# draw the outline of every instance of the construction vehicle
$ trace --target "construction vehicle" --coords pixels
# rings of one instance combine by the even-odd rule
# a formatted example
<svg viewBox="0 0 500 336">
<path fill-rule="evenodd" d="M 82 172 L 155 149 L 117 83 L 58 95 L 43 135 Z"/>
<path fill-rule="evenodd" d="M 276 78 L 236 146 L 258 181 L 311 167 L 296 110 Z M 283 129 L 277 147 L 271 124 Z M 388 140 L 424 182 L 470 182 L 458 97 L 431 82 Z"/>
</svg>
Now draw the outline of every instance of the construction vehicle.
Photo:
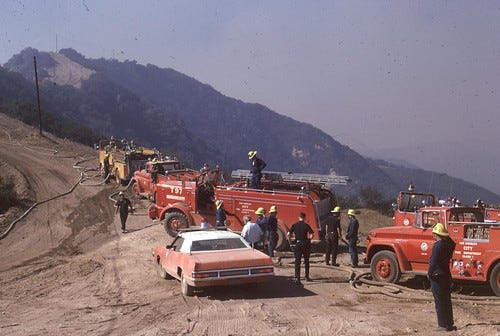
<svg viewBox="0 0 500 336">
<path fill-rule="evenodd" d="M 159 156 L 158 150 L 137 146 L 133 142 L 129 143 L 123 140 L 117 142 L 112 138 L 109 140 L 105 139 L 100 141 L 98 146 L 99 166 L 103 178 L 112 178 L 119 184 L 127 184 L 132 177 L 132 174 L 148 161 Z M 108 167 L 106 167 L 105 159 L 107 160 Z"/>
<path fill-rule="evenodd" d="M 369 263 L 373 279 L 383 282 L 394 283 L 398 281 L 402 273 L 426 275 L 430 258 L 433 243 L 432 228 L 438 223 L 442 223 L 447 229 L 451 239 L 455 240 L 456 246 L 450 266 L 452 276 L 455 281 L 467 281 L 479 283 L 488 283 L 496 295 L 500 296 L 500 229 L 500 222 L 486 221 L 484 209 L 476 207 L 468 207 L 441 201 L 436 204 L 434 195 L 429 194 L 423 195 L 418 193 L 404 192 L 404 197 L 399 197 L 393 226 L 375 229 L 371 230 L 367 238 L 367 248 L 364 263 Z M 420 196 L 429 201 L 427 205 L 423 205 L 418 208 L 407 208 L 407 199 L 418 199 Z"/>
<path fill-rule="evenodd" d="M 261 183 L 262 189 L 255 189 L 249 188 L 250 172 L 245 170 L 232 171 L 232 178 L 238 180 L 230 184 L 218 183 L 219 171 L 202 172 L 181 172 L 169 174 L 166 179 L 160 181 L 156 186 L 156 203 L 150 207 L 149 218 L 161 220 L 168 234 L 174 236 L 180 229 L 199 224 L 202 218 L 207 218 L 213 227 L 215 216 L 215 200 L 222 200 L 228 216 L 225 226 L 235 231 L 241 231 L 243 225 L 243 215 L 249 215 L 255 220 L 255 210 L 260 207 L 268 209 L 274 204 L 278 209 L 278 235 L 277 250 L 284 250 L 287 246 L 286 234 L 293 223 L 297 222 L 299 213 L 303 211 L 306 215 L 306 221 L 313 228 L 315 240 L 319 240 L 321 223 L 337 203 L 334 194 L 325 186 L 331 184 L 345 184 L 349 182 L 348 178 L 344 176 L 287 173 L 281 172 L 263 172 Z"/>
</svg>

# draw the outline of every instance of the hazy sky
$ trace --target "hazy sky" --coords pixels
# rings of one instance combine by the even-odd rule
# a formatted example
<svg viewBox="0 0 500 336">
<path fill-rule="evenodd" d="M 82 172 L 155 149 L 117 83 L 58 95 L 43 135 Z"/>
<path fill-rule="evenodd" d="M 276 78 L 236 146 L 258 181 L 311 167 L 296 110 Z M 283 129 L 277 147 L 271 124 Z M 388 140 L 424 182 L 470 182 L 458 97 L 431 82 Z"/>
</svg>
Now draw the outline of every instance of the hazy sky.
<svg viewBox="0 0 500 336">
<path fill-rule="evenodd" d="M 43 51 L 54 51 L 61 48 L 72 47 L 87 57 L 127 59 L 172 68 L 210 85 L 224 94 L 248 102 L 261 103 L 281 114 L 315 125 L 338 140 L 363 154 L 370 154 L 377 149 L 462 138 L 489 143 L 498 156 L 500 113 L 500 1 L 239 1 L 123 1 L 80 0 L 70 1 L 46 0 L 3 0 L 0 15 L 0 63 L 4 63 L 14 54 L 26 47 L 33 47 Z"/>
</svg>

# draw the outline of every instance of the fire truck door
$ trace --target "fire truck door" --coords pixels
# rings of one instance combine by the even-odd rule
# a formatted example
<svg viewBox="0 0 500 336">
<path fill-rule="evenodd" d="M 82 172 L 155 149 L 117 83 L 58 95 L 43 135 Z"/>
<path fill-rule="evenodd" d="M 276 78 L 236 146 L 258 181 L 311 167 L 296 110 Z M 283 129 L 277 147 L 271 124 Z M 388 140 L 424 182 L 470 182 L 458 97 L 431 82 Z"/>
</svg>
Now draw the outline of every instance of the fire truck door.
<svg viewBox="0 0 500 336">
<path fill-rule="evenodd" d="M 434 241 L 432 235 L 432 227 L 441 220 L 439 212 L 433 211 L 428 212 L 424 211 L 416 215 L 414 226 L 410 229 L 414 232 L 409 238 L 409 240 L 405 246 L 407 250 L 405 252 L 411 262 L 411 267 L 413 271 L 426 271 L 431 254 Z"/>
</svg>

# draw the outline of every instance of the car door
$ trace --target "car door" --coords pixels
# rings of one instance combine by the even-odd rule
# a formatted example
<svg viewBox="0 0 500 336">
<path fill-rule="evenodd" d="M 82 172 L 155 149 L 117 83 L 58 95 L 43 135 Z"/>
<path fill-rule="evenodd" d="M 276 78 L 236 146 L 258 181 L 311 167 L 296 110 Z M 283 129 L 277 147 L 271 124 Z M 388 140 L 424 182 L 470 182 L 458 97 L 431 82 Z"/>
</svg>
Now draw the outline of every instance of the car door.
<svg viewBox="0 0 500 336">
<path fill-rule="evenodd" d="M 170 246 L 169 245 L 165 253 L 163 265 L 166 271 L 171 275 L 175 277 L 178 277 L 177 273 L 177 269 L 180 262 L 182 258 L 181 257 L 182 252 L 180 252 L 181 248 L 185 241 L 183 237 L 177 237 Z"/>
</svg>

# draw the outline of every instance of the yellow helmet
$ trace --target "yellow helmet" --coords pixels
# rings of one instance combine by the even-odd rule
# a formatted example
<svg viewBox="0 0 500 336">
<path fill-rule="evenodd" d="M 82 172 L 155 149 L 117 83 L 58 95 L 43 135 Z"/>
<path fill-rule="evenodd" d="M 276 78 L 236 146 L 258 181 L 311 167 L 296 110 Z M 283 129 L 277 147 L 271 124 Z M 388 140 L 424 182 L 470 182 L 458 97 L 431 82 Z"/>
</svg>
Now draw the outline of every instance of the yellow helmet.
<svg viewBox="0 0 500 336">
<path fill-rule="evenodd" d="M 339 213 L 341 209 L 340 206 L 337 206 L 330 212 L 335 213 Z"/>
<path fill-rule="evenodd" d="M 262 215 L 266 214 L 265 213 L 265 209 L 263 207 L 259 207 L 255 212 L 255 214 Z"/>
<path fill-rule="evenodd" d="M 449 234 L 448 232 L 442 223 L 437 223 L 434 227 L 432 231 L 432 233 L 436 234 L 440 236 L 449 236 Z"/>
<path fill-rule="evenodd" d="M 159 161 L 155 158 L 151 161 L 153 165 L 154 164 L 157 164 L 158 162 Z"/>
<path fill-rule="evenodd" d="M 270 207 L 269 213 L 274 213 L 278 211 L 277 207 L 274 205 Z"/>
<path fill-rule="evenodd" d="M 248 154 L 249 159 L 253 159 L 257 153 L 257 151 L 253 150 L 251 151 L 249 151 Z"/>
<path fill-rule="evenodd" d="M 348 215 L 355 216 L 356 215 L 356 211 L 353 209 L 349 209 L 348 211 Z"/>
<path fill-rule="evenodd" d="M 218 210 L 221 206 L 222 206 L 223 202 L 222 200 L 217 200 L 215 203 Z"/>
</svg>

